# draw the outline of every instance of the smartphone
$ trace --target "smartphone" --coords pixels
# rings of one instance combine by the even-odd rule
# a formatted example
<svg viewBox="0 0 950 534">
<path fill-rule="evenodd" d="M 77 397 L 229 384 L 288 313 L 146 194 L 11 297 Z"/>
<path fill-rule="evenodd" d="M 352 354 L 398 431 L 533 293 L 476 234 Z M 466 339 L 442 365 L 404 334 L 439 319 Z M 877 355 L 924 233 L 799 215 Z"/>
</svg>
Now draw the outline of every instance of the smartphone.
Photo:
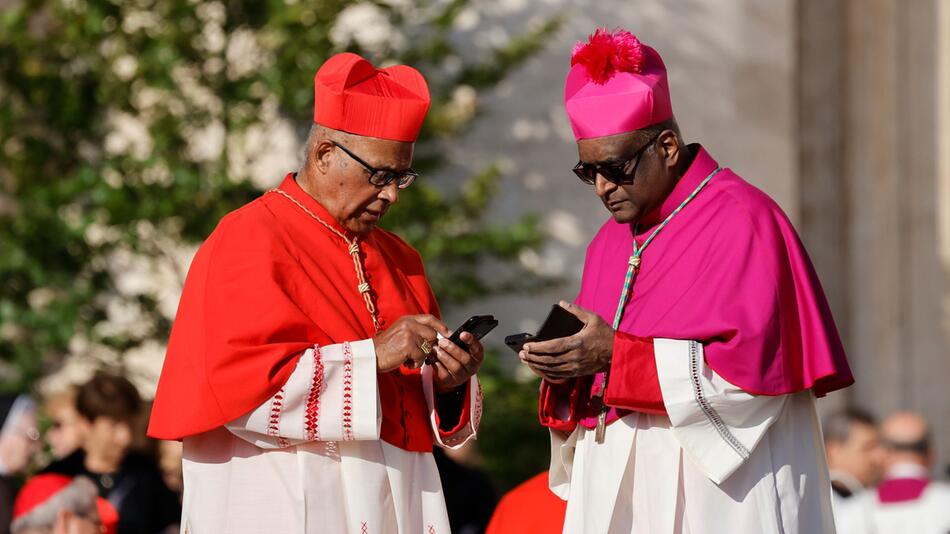
<svg viewBox="0 0 950 534">
<path fill-rule="evenodd" d="M 509 335 L 505 339 L 505 344 L 517 353 L 521 351 L 525 343 L 536 341 L 545 341 L 574 335 L 584 327 L 584 323 L 559 305 L 555 304 L 539 330 L 536 334 L 522 333 Z"/>
<path fill-rule="evenodd" d="M 533 334 L 525 333 L 519 333 L 506 336 L 505 343 L 510 348 L 517 353 L 520 353 L 525 343 L 537 340 Z"/>
<path fill-rule="evenodd" d="M 462 332 L 468 332 L 476 338 L 480 340 L 498 325 L 498 321 L 491 315 L 477 315 L 469 318 L 459 327 L 455 329 L 452 335 L 448 339 L 464 350 L 468 351 L 468 347 L 465 342 L 461 340 L 460 336 Z"/>
</svg>

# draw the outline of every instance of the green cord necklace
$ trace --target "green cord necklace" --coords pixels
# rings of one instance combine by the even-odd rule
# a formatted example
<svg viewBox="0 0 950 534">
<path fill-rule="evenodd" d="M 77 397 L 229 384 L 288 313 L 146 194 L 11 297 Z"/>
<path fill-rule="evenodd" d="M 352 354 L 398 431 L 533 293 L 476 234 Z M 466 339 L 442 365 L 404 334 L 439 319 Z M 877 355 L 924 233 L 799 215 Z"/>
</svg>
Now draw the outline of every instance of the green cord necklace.
<svg viewBox="0 0 950 534">
<path fill-rule="evenodd" d="M 717 173 L 721 171 L 721 167 L 716 167 L 671 214 L 655 228 L 642 245 L 638 245 L 634 236 L 633 240 L 633 252 L 628 261 L 629 266 L 625 276 L 624 282 L 613 323 L 613 329 L 618 330 L 630 292 L 630 289 L 641 266 L 641 255 L 658 234 L 669 222 L 677 214 L 700 192 Z M 596 443 L 603 443 L 605 435 L 606 419 L 608 408 L 603 402 L 603 396 L 606 390 L 609 377 L 609 370 L 604 373 L 603 386 L 596 395 L 601 400 L 596 429 L 595 437 Z M 634 235 L 637 233 L 638 225 L 634 230 Z"/>
</svg>

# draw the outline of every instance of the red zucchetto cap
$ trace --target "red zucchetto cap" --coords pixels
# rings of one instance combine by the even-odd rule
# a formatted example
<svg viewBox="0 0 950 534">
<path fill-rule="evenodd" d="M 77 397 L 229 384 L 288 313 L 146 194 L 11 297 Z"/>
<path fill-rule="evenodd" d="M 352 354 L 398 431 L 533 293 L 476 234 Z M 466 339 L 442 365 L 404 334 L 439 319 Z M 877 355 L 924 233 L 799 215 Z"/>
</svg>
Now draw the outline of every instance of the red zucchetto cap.
<svg viewBox="0 0 950 534">
<path fill-rule="evenodd" d="M 405 65 L 399 65 L 378 69 L 365 59 L 353 53 L 340 53 L 327 60 L 317 72 L 314 78 L 315 89 L 314 122 L 330 128 L 358 135 L 400 141 L 415 142 L 430 105 L 430 95 L 425 79 L 416 69 Z"/>
</svg>

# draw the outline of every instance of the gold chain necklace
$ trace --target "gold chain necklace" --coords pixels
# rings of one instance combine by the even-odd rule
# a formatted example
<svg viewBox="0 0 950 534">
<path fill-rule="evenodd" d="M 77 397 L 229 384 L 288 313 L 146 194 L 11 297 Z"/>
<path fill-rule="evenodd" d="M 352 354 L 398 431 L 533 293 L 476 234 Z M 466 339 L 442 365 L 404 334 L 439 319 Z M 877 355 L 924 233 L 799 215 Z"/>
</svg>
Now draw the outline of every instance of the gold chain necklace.
<svg viewBox="0 0 950 534">
<path fill-rule="evenodd" d="M 312 218 L 342 239 L 348 245 L 348 251 L 353 261 L 358 283 L 357 289 L 363 297 L 366 307 L 370 314 L 373 322 L 374 329 L 377 334 L 380 330 L 380 326 L 378 321 L 377 312 L 370 295 L 371 289 L 370 285 L 366 280 L 365 274 L 360 259 L 360 247 L 357 239 L 350 240 L 343 234 L 322 219 L 290 195 L 282 190 L 276 188 L 268 191 L 270 193 L 276 193 L 286 198 L 296 205 Z"/>
</svg>

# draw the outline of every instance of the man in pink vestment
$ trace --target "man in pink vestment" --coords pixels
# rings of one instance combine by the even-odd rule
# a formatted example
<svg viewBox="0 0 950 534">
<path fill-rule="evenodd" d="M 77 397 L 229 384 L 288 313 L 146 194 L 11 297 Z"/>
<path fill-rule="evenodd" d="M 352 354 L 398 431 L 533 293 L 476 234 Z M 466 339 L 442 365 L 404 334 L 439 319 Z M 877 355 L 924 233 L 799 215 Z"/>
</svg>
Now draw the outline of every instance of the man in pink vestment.
<svg viewBox="0 0 950 534">
<path fill-rule="evenodd" d="M 685 144 L 673 115 L 665 67 L 658 53 L 625 30 L 599 30 L 575 49 L 565 87 L 565 105 L 577 141 L 580 160 L 573 172 L 593 189 L 611 215 L 588 247 L 580 293 L 573 304 L 561 304 L 586 324 L 578 334 L 550 341 L 527 343 L 519 356 L 542 378 L 540 422 L 551 430 L 552 454 L 549 482 L 553 491 L 568 502 L 564 533 L 834 533 L 827 468 L 813 399 L 853 382 L 829 308 L 813 268 L 790 222 L 772 199 L 717 162 L 700 144 Z"/>
</svg>

